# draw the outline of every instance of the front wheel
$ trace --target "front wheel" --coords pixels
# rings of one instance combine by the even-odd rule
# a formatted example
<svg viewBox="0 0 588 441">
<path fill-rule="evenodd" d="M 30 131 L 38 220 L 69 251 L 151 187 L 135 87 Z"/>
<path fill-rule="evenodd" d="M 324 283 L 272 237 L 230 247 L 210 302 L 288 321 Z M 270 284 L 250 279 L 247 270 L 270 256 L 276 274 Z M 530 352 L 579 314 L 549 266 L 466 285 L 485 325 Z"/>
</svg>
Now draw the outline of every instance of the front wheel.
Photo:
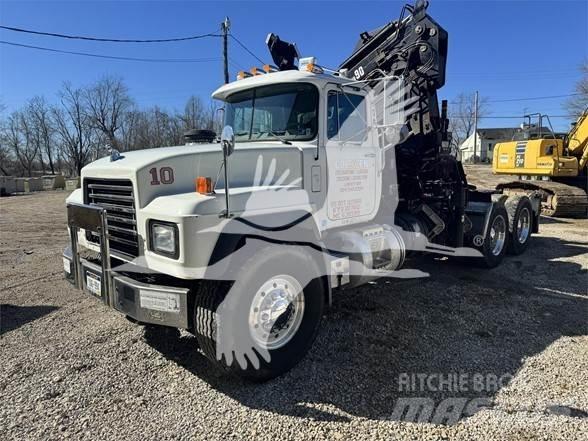
<svg viewBox="0 0 588 441">
<path fill-rule="evenodd" d="M 280 375 L 290 369 L 303 358 L 317 335 L 323 311 L 325 288 L 321 279 L 319 267 L 304 249 L 283 245 L 265 249 L 251 257 L 242 267 L 232 285 L 225 283 L 204 283 L 207 287 L 197 294 L 195 300 L 194 319 L 197 339 L 205 355 L 216 365 L 237 375 L 253 381 L 265 381 Z"/>
</svg>

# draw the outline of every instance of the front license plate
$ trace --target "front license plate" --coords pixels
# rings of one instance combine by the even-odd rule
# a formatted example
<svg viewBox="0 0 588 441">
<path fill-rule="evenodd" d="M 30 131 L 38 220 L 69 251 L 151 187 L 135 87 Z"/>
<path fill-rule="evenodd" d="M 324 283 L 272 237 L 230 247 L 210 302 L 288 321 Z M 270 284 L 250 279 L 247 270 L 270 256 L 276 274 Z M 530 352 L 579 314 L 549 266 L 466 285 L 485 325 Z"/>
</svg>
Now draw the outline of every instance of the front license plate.
<svg viewBox="0 0 588 441">
<path fill-rule="evenodd" d="M 101 280 L 100 276 L 93 274 L 88 272 L 87 274 L 86 272 L 86 285 L 88 289 L 89 292 L 99 297 L 101 296 Z"/>
</svg>

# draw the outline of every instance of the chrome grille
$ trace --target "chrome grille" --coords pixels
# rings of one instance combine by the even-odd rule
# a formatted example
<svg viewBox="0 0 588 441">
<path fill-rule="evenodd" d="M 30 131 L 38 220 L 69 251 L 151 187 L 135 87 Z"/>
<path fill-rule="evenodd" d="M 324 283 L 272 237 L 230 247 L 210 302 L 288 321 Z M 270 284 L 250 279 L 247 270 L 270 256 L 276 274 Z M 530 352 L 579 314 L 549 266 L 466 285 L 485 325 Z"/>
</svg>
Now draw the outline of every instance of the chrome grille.
<svg viewBox="0 0 588 441">
<path fill-rule="evenodd" d="M 84 179 L 84 196 L 86 204 L 99 206 L 106 209 L 110 251 L 112 255 L 127 258 L 137 257 L 139 253 L 139 240 L 137 229 L 134 194 L 132 182 L 128 180 L 108 179 Z M 91 242 L 99 244 L 100 240 L 97 234 L 87 231 L 86 238 Z"/>
</svg>

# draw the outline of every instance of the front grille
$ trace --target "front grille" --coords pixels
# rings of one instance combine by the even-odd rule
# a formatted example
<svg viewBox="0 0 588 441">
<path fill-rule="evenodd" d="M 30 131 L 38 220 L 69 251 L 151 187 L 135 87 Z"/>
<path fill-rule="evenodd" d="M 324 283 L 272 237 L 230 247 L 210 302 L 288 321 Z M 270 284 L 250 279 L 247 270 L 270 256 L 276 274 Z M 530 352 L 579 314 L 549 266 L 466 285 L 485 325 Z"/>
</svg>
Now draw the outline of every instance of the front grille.
<svg viewBox="0 0 588 441">
<path fill-rule="evenodd" d="M 86 204 L 98 206 L 105 208 L 107 215 L 107 232 L 109 239 L 109 245 L 112 255 L 125 258 L 137 257 L 139 253 L 139 237 L 137 231 L 137 227 L 134 192 L 132 182 L 128 180 L 108 179 L 84 179 L 84 196 Z M 96 233 L 87 231 L 86 239 L 99 245 L 100 239 Z"/>
</svg>

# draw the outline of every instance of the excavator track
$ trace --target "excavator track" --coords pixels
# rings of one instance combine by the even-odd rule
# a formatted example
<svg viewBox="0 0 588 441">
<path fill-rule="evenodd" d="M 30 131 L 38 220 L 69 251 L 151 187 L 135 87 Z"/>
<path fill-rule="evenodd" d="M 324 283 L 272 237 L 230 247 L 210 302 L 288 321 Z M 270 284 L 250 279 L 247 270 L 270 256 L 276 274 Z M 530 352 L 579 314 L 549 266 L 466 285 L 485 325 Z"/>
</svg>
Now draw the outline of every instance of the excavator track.
<svg viewBox="0 0 588 441">
<path fill-rule="evenodd" d="M 516 181 L 499 184 L 496 189 L 503 190 L 514 190 L 516 193 L 522 191 L 527 193 L 534 192 L 539 192 L 541 196 L 542 213 L 548 216 L 557 217 L 586 218 L 588 215 L 588 193 L 579 187 L 551 181 Z"/>
</svg>

